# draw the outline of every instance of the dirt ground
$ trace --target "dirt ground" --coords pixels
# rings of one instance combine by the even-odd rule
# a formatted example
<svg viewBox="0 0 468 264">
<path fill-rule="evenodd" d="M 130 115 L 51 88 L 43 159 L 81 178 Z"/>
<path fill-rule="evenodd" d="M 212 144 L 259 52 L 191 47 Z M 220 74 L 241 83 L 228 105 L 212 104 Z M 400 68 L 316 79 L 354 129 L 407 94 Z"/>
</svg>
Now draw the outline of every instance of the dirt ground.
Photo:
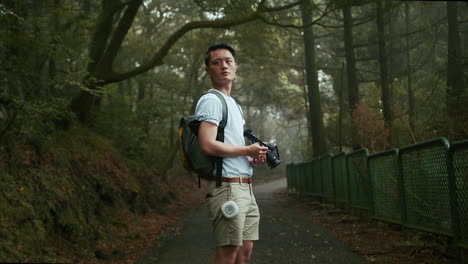
<svg viewBox="0 0 468 264">
<path fill-rule="evenodd" d="M 406 230 L 406 240 L 403 230 L 397 225 L 374 220 L 360 218 L 346 214 L 343 210 L 335 208 L 333 205 L 321 203 L 316 199 L 309 197 L 299 197 L 296 195 L 288 194 L 284 189 L 277 193 L 277 201 L 283 206 L 292 206 L 300 208 L 304 215 L 331 232 L 355 252 L 373 263 L 424 264 L 440 264 L 453 263 L 454 257 L 448 246 L 449 241 L 446 237 L 410 230 Z"/>
</svg>

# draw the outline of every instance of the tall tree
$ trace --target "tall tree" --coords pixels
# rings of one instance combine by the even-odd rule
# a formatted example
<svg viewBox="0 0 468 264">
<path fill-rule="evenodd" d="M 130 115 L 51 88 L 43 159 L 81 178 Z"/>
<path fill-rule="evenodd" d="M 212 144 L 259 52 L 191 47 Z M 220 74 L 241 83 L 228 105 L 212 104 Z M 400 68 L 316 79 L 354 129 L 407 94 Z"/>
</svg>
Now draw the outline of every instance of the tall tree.
<svg viewBox="0 0 468 264">
<path fill-rule="evenodd" d="M 463 127 L 464 125 L 463 116 L 465 112 L 467 96 L 465 91 L 462 61 L 462 54 L 460 44 L 459 28 L 459 23 L 457 18 L 458 12 L 457 2 L 447 1 L 447 8 L 448 30 L 448 42 L 447 65 L 447 82 L 446 95 L 447 113 L 453 127 L 456 138 L 463 138 Z"/>
<path fill-rule="evenodd" d="M 354 49 L 353 30 L 353 21 L 351 9 L 351 5 L 347 5 L 342 8 L 344 28 L 344 43 L 346 63 L 346 69 L 348 97 L 350 116 L 350 120 L 352 120 L 353 113 L 359 103 L 359 90 L 356 72 L 356 62 Z M 358 139 L 355 126 L 352 123 L 351 130 L 352 148 L 356 149 L 360 148 L 359 139 Z"/>
<path fill-rule="evenodd" d="M 377 0 L 377 20 L 376 18 L 378 37 L 379 56 L 380 74 L 381 98 L 383 115 L 384 117 L 384 125 L 388 132 L 388 143 L 391 143 L 392 126 L 393 116 L 391 106 L 392 108 L 391 97 L 389 79 L 386 45 L 385 34 L 384 9 L 382 0 Z"/>
<path fill-rule="evenodd" d="M 325 136 L 323 120 L 323 114 L 320 95 L 318 77 L 316 62 L 315 45 L 315 38 L 312 24 L 303 29 L 304 34 L 303 38 L 304 44 L 306 78 L 307 82 L 310 123 L 310 128 L 313 146 L 313 156 L 316 157 L 323 155 L 327 153 L 327 140 Z M 306 0 L 301 3 L 302 19 L 303 25 L 309 25 L 312 21 L 312 0 Z"/>
<path fill-rule="evenodd" d="M 411 60 L 411 53 L 409 35 L 410 29 L 409 31 L 410 23 L 410 10 L 409 3 L 405 1 L 405 41 L 406 57 L 407 79 L 407 92 L 408 108 L 409 126 L 414 138 L 415 126 L 414 95 L 413 88 Z"/>
</svg>

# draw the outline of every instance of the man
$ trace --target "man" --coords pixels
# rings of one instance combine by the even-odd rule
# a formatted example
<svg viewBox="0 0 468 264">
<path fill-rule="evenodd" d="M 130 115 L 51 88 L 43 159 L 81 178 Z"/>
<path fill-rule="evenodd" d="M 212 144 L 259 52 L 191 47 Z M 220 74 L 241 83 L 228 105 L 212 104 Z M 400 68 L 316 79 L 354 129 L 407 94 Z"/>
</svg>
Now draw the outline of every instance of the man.
<svg viewBox="0 0 468 264">
<path fill-rule="evenodd" d="M 231 96 L 232 85 L 236 75 L 237 65 L 235 61 L 235 51 L 230 45 L 219 43 L 210 47 L 205 55 L 205 69 L 211 80 L 213 91 L 220 93 L 226 101 L 228 113 L 227 123 L 224 132 L 224 143 L 216 140 L 218 126 L 222 118 L 222 103 L 216 95 L 208 93 L 201 97 L 197 104 L 195 114 L 201 123 L 199 129 L 199 144 L 204 153 L 211 156 L 223 157 L 222 176 L 222 185 L 218 188 L 215 181 L 210 183 L 206 197 L 206 203 L 212 223 L 216 246 L 215 264 L 235 264 L 248 263 L 252 253 L 253 241 L 258 240 L 259 212 L 251 186 L 252 166 L 264 163 L 266 158 L 267 147 L 260 146 L 259 143 L 246 146 L 243 133 L 245 123 L 241 108 Z M 221 206 L 228 200 L 234 201 L 239 209 L 239 214 L 232 218 L 225 218 L 221 211 Z"/>
</svg>

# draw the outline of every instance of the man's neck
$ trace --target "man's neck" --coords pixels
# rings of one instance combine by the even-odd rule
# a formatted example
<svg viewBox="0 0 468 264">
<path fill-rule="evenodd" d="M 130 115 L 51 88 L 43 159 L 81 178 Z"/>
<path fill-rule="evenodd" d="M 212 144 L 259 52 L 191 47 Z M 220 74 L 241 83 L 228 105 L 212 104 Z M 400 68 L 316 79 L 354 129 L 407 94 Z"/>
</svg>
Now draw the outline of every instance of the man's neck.
<svg viewBox="0 0 468 264">
<path fill-rule="evenodd" d="M 228 96 L 230 96 L 231 91 L 232 83 L 231 83 L 227 85 L 216 85 L 212 83 L 212 85 L 213 89 L 217 90 L 223 93 Z"/>
</svg>

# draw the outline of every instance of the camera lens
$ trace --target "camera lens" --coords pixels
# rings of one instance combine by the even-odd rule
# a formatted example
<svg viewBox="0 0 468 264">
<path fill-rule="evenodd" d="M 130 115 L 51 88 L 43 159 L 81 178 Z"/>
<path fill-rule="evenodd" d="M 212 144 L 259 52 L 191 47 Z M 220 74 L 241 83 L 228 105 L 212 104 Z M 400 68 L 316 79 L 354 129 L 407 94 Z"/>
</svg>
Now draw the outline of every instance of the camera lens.
<svg viewBox="0 0 468 264">
<path fill-rule="evenodd" d="M 267 161 L 268 164 L 270 168 L 274 168 L 278 166 L 281 162 L 272 151 L 268 150 L 266 155 Z"/>
</svg>

